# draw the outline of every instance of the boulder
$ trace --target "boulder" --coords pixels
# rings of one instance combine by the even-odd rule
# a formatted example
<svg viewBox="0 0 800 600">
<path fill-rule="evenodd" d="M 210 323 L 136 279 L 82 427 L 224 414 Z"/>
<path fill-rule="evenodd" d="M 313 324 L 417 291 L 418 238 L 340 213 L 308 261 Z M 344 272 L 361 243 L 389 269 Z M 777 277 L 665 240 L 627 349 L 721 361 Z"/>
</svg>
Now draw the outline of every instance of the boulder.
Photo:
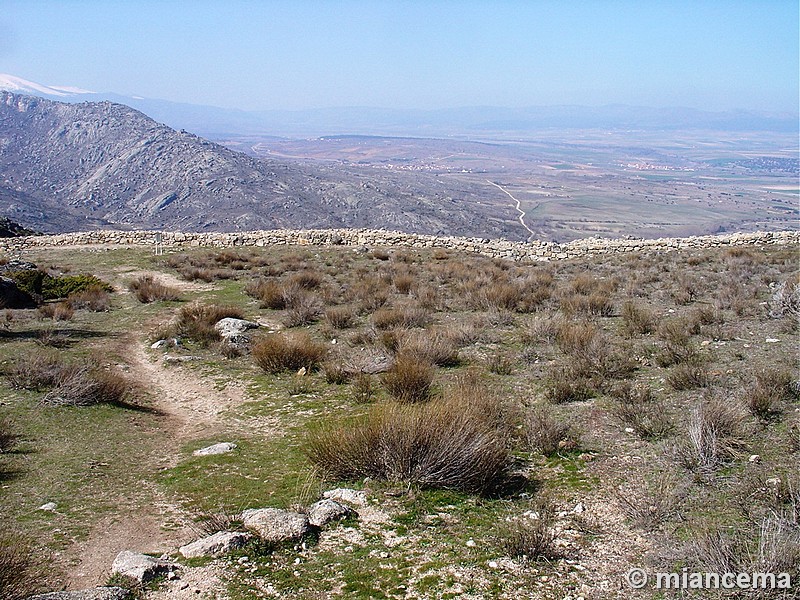
<svg viewBox="0 0 800 600">
<path fill-rule="evenodd" d="M 309 522 L 312 526 L 321 527 L 333 521 L 340 520 L 347 517 L 353 513 L 351 509 L 336 501 L 331 499 L 323 499 L 309 506 L 307 511 Z"/>
<path fill-rule="evenodd" d="M 163 574 L 167 574 L 173 571 L 174 565 L 166 561 L 147 555 L 131 551 L 125 550 L 120 552 L 114 560 L 112 566 L 112 575 L 117 574 L 131 578 L 141 583 L 149 581 Z"/>
<path fill-rule="evenodd" d="M 0 276 L 0 308 L 15 309 L 35 308 L 37 305 L 33 297 L 29 294 L 19 289 L 16 283 L 10 278 Z"/>
<path fill-rule="evenodd" d="M 76 591 L 64 591 L 41 594 L 29 597 L 27 600 L 126 600 L 131 598 L 131 591 L 124 588 L 116 587 L 99 587 Z"/>
<path fill-rule="evenodd" d="M 186 558 L 209 557 L 214 557 L 229 553 L 233 550 L 241 548 L 252 538 L 251 534 L 244 532 L 218 532 L 210 536 L 195 541 L 180 548 L 179 551 L 182 556 Z"/>
<path fill-rule="evenodd" d="M 275 543 L 299 540 L 312 530 L 307 516 L 296 512 L 271 508 L 249 509 L 242 512 L 242 521 L 247 528 L 253 531 L 264 541 Z"/>
<path fill-rule="evenodd" d="M 352 505 L 364 507 L 367 506 L 367 497 L 366 492 L 347 488 L 337 488 L 323 493 L 323 498 L 335 500 L 340 502 L 344 502 Z"/>
<path fill-rule="evenodd" d="M 193 451 L 193 456 L 203 456 L 218 455 L 228 453 L 237 447 L 236 443 L 228 442 L 224 442 L 216 444 L 200 449 Z"/>
<path fill-rule="evenodd" d="M 222 319 L 215 324 L 214 327 L 219 333 L 222 338 L 225 339 L 244 335 L 247 330 L 258 328 L 260 324 L 247 320 L 228 317 Z"/>
</svg>

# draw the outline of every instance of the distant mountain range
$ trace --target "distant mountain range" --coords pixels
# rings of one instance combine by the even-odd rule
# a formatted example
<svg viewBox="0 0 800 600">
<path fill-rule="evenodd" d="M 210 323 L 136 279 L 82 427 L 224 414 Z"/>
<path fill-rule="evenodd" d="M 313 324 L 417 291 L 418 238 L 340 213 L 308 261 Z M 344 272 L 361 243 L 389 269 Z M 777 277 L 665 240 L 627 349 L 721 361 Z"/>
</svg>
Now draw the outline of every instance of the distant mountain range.
<svg viewBox="0 0 800 600">
<path fill-rule="evenodd" d="M 292 111 L 280 110 L 253 112 L 108 93 L 93 92 L 76 88 L 47 86 L 9 75 L 0 74 L 0 90 L 32 95 L 63 102 L 110 101 L 130 106 L 175 129 L 183 129 L 211 139 L 222 140 L 229 135 L 288 136 L 316 136 L 350 134 L 373 135 L 453 136 L 474 137 L 552 129 L 620 129 L 653 130 L 699 129 L 733 131 L 749 131 L 798 132 L 798 114 L 777 114 L 748 111 L 710 112 L 686 108 L 655 108 L 614 105 L 598 107 L 572 106 L 553 106 L 520 108 L 474 107 L 434 110 L 406 110 L 363 107 L 333 108 Z"/>
<path fill-rule="evenodd" d="M 423 233 L 494 237 L 519 235 L 513 212 L 506 207 L 457 201 L 433 178 L 402 173 L 376 181 L 371 173 L 278 160 L 260 160 L 234 151 L 184 131 L 176 131 L 127 106 L 108 102 L 63 103 L 26 95 L 0 92 L 0 214 L 28 227 L 47 232 L 91 229 L 101 227 L 228 231 L 283 228 L 378 227 Z"/>
</svg>

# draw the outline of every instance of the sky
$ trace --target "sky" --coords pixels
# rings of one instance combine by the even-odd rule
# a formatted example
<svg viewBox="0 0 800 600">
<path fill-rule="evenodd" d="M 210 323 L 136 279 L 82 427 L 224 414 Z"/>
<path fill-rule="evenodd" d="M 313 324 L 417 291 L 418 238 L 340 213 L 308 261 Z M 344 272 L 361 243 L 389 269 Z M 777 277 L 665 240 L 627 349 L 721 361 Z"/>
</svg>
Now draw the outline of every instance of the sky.
<svg viewBox="0 0 800 600">
<path fill-rule="evenodd" d="M 324 108 L 349 106 L 430 109 L 476 106 L 606 105 L 681 106 L 716 111 L 742 109 L 797 113 L 800 90 L 800 15 L 797 0 L 551 0 L 506 1 L 260 0 L 1 0 L 0 7 L 0 71 L 46 85 L 73 86 L 91 90 L 250 110 Z"/>
</svg>

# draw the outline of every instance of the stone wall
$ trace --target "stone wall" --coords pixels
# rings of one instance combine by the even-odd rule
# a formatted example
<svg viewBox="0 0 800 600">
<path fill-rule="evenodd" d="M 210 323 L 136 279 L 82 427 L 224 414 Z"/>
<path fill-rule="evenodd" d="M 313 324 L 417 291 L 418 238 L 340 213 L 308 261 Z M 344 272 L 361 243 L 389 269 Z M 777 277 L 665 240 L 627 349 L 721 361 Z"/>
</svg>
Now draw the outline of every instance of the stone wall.
<svg viewBox="0 0 800 600">
<path fill-rule="evenodd" d="M 379 247 L 442 248 L 514 260 L 548 261 L 594 255 L 630 252 L 666 252 L 678 249 L 757 245 L 783 245 L 800 243 L 800 231 L 736 233 L 710 236 L 696 236 L 684 238 L 628 239 L 586 238 L 563 244 L 536 241 L 527 243 L 475 238 L 445 237 L 363 229 L 335 229 L 331 230 L 281 230 L 223 233 L 160 232 L 163 248 L 170 249 L 201 247 L 219 248 L 238 247 L 261 247 L 287 245 L 306 246 L 356 246 Z M 0 251 L 14 253 L 33 248 L 101 245 L 117 247 L 149 246 L 155 248 L 158 231 L 129 231 L 99 230 L 95 231 L 42 236 L 32 236 L 0 239 Z"/>
</svg>

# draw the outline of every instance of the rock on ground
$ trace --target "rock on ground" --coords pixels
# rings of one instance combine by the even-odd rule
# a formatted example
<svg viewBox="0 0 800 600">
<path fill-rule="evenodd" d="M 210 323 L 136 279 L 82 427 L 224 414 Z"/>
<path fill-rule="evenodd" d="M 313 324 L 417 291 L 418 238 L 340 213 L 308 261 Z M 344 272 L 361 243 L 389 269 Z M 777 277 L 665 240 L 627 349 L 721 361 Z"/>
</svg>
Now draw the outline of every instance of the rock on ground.
<svg viewBox="0 0 800 600">
<path fill-rule="evenodd" d="M 259 327 L 258 323 L 242 319 L 227 317 L 217 322 L 214 327 L 220 334 L 221 337 L 226 338 L 243 335 L 248 329 L 254 329 Z"/>
<path fill-rule="evenodd" d="M 311 531 L 308 516 L 296 512 L 271 508 L 249 509 L 242 512 L 242 520 L 246 528 L 253 530 L 264 541 L 276 543 L 299 540 Z"/>
<path fill-rule="evenodd" d="M 242 547 L 253 537 L 249 534 L 244 532 L 218 532 L 210 536 L 195 541 L 180 548 L 179 552 L 186 558 L 208 557 L 206 556 L 216 557 Z"/>
<path fill-rule="evenodd" d="M 118 587 L 98 587 L 84 590 L 67 592 L 65 591 L 42 594 L 32 596 L 27 600 L 128 600 L 131 596 L 131 592 L 126 589 Z"/>
<path fill-rule="evenodd" d="M 193 456 L 204 456 L 224 454 L 230 452 L 238 446 L 234 443 L 230 442 L 224 442 L 216 444 L 194 451 Z"/>
<path fill-rule="evenodd" d="M 321 527 L 333 521 L 340 520 L 350 515 L 353 511 L 349 508 L 332 499 L 324 499 L 315 503 L 308 507 L 308 514 L 309 522 L 312 526 Z"/>
<path fill-rule="evenodd" d="M 147 582 L 161 575 L 173 571 L 174 565 L 166 561 L 142 554 L 126 550 L 122 550 L 117 556 L 113 562 L 112 567 L 112 575 L 117 574 L 132 578 L 141 583 Z"/>
<path fill-rule="evenodd" d="M 337 488 L 323 493 L 324 498 L 363 507 L 367 506 L 367 497 L 366 492 L 347 488 Z"/>
</svg>

